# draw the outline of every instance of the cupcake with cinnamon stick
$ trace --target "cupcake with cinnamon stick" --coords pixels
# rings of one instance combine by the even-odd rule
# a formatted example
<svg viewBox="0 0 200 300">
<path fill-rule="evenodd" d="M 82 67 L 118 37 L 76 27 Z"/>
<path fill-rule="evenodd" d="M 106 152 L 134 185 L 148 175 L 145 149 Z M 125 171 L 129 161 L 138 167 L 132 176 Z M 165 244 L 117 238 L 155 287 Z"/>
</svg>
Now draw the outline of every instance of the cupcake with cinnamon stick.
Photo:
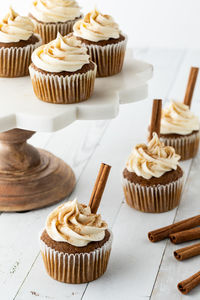
<svg viewBox="0 0 200 300">
<path fill-rule="evenodd" d="M 186 160 L 195 157 L 198 151 L 199 147 L 199 118 L 192 113 L 190 109 L 192 98 L 198 72 L 198 68 L 191 68 L 188 84 L 184 101 L 184 103 L 173 101 L 171 101 L 170 105 L 164 109 L 162 113 L 160 134 L 161 140 L 167 145 L 174 147 L 176 152 L 181 156 L 181 160 Z"/>
<path fill-rule="evenodd" d="M 31 62 L 31 57 L 32 53 L 35 49 L 41 45 L 41 40 L 40 36 L 34 33 L 34 25 L 30 18 L 18 15 L 11 7 L 6 15 L 0 22 L 0 77 L 18 77 L 27 76 L 29 73 L 29 66 Z"/>
<path fill-rule="evenodd" d="M 123 172 L 123 186 L 125 198 L 128 205 L 136 209 L 144 212 L 159 213 L 171 210 L 179 204 L 182 189 L 183 179 L 183 172 L 178 163 L 180 156 L 176 154 L 174 148 L 164 145 L 159 139 L 158 135 L 159 135 L 161 108 L 161 100 L 154 100 L 154 103 L 152 117 L 150 138 L 148 144 L 139 144 L 134 147 L 129 157 Z"/>
<path fill-rule="evenodd" d="M 63 282 L 76 284 L 89 282 L 94 280 L 103 275 L 107 268 L 112 244 L 112 232 L 108 228 L 107 224 L 97 212 L 101 197 L 103 193 L 110 169 L 108 165 L 102 164 L 89 205 L 80 204 L 77 200 L 69 201 L 57 207 L 48 215 L 45 228 L 40 237 L 40 247 L 45 267 L 49 275 L 56 280 Z"/>
<path fill-rule="evenodd" d="M 41 100 L 47 102 L 58 104 L 65 104 L 78 103 L 87 100 L 92 95 L 96 76 L 96 64 L 90 60 L 90 57 L 87 53 L 87 49 L 82 45 L 80 41 L 77 41 L 75 37 L 69 35 L 64 37 L 58 33 L 57 38 L 48 44 L 43 45 L 35 50 L 32 55 L 32 63 L 29 68 L 31 78 L 35 95 Z"/>
<path fill-rule="evenodd" d="M 86 15 L 83 19 L 76 22 L 73 28 L 74 32 L 74 36 L 84 44 L 87 48 L 92 60 L 96 63 L 97 67 L 97 77 L 105 77 L 114 75 L 118 73 L 122 70 L 124 59 L 127 41 L 127 39 L 125 35 L 121 33 L 118 25 L 111 16 L 102 14 L 96 9 Z"/>
<path fill-rule="evenodd" d="M 29 15 L 33 21 L 35 25 L 35 32 L 39 34 L 42 38 L 44 44 L 48 43 L 56 38 L 58 32 L 64 36 L 72 32 L 73 30 L 73 25 L 82 17 L 78 3 L 74 0 L 34 0 L 31 6 Z"/>
</svg>

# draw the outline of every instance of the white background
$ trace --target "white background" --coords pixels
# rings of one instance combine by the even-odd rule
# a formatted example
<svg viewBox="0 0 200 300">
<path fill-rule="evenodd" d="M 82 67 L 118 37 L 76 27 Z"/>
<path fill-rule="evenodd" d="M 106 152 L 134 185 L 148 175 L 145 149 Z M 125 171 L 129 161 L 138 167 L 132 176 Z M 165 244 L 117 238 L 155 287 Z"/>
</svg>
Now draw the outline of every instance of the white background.
<svg viewBox="0 0 200 300">
<path fill-rule="evenodd" d="M 200 0 L 79 0 L 80 5 L 84 8 L 83 11 L 86 12 L 95 6 L 104 12 L 112 15 L 120 25 L 121 29 L 129 35 L 129 45 L 133 47 L 150 47 L 189 48 L 200 48 L 200 40 L 199 36 L 200 26 Z M 27 12 L 31 0 L 13 0 L 5 1 L 1 0 L 1 14 L 6 11 L 6 7 L 10 3 L 20 12 Z"/>
</svg>

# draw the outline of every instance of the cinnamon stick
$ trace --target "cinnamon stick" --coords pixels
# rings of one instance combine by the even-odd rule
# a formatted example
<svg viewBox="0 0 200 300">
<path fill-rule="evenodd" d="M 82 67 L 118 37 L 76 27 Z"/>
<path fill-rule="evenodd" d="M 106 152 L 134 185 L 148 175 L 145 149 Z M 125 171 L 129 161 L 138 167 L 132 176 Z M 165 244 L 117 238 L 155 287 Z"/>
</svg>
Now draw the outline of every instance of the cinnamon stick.
<svg viewBox="0 0 200 300">
<path fill-rule="evenodd" d="M 200 224 L 200 215 L 199 215 L 183 220 L 168 226 L 166 226 L 150 232 L 148 233 L 148 237 L 151 242 L 157 242 L 162 240 L 168 238 L 170 234 L 193 228 L 199 226 Z"/>
<path fill-rule="evenodd" d="M 109 174 L 111 167 L 109 165 L 102 163 L 95 183 L 92 194 L 90 200 L 89 204 L 92 213 L 96 213 L 100 204 L 101 199 L 104 191 Z"/>
<path fill-rule="evenodd" d="M 198 74 L 199 68 L 195 67 L 191 67 L 189 77 L 187 86 L 184 99 L 184 104 L 189 106 L 190 107 L 191 105 L 193 94 L 197 78 Z"/>
<path fill-rule="evenodd" d="M 193 244 L 193 245 L 182 248 L 175 251 L 174 250 L 174 255 L 176 259 L 180 261 L 185 260 L 192 257 L 199 255 L 200 255 L 200 243 L 195 243 L 197 244 Z"/>
<path fill-rule="evenodd" d="M 178 289 L 181 293 L 185 295 L 189 293 L 189 292 L 200 284 L 200 272 L 198 272 L 196 273 L 190 277 L 185 280 L 184 280 L 177 284 Z"/>
<path fill-rule="evenodd" d="M 154 99 L 153 103 L 152 112 L 150 127 L 149 131 L 149 135 L 148 140 L 150 141 L 152 139 L 154 131 L 156 134 L 157 132 L 158 138 L 160 135 L 160 125 L 161 121 L 162 105 L 162 100 L 160 99 Z"/>
<path fill-rule="evenodd" d="M 197 228 L 191 228 L 193 229 L 186 230 L 179 232 L 170 234 L 169 236 L 172 243 L 177 244 L 189 241 L 195 240 L 200 238 L 200 227 L 195 227 Z"/>
</svg>

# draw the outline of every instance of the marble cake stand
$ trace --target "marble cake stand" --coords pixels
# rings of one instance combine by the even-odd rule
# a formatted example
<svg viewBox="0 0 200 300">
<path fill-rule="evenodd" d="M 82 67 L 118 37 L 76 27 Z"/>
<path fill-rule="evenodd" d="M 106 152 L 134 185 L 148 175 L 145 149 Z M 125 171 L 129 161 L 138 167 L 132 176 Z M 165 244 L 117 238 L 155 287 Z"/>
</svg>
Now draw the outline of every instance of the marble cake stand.
<svg viewBox="0 0 200 300">
<path fill-rule="evenodd" d="M 115 76 L 108 78 L 100 78 L 96 80 L 94 94 L 88 101 L 79 104 L 63 105 L 58 105 L 45 103 L 37 99 L 34 94 L 32 88 L 30 77 L 9 79 L 5 78 L 0 78 L 0 174 L 0 211 L 24 211 L 39 208 L 50 205 L 63 199 L 72 192 L 75 186 L 75 177 L 72 169 L 60 159 L 45 150 L 35 148 L 26 142 L 36 131 L 45 132 L 52 132 L 63 128 L 76 120 L 87 120 L 110 119 L 117 116 L 120 104 L 128 103 L 141 100 L 147 97 L 148 90 L 147 81 L 152 77 L 153 71 L 153 67 L 145 62 L 134 60 L 130 56 L 125 58 L 125 64 L 122 72 Z"/>
</svg>

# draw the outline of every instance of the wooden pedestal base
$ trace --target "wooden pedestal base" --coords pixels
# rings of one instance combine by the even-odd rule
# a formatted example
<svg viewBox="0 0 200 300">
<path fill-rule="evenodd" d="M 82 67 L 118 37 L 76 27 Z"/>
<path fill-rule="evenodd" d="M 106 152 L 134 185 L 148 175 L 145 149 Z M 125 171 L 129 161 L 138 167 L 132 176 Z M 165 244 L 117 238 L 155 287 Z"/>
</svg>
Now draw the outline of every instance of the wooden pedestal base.
<svg viewBox="0 0 200 300">
<path fill-rule="evenodd" d="M 73 191 L 75 184 L 75 177 L 71 168 L 60 159 L 45 150 L 37 149 L 30 145 L 26 142 L 35 132 L 18 129 L 14 129 L 6 132 L 0 133 L 0 211 L 23 211 L 35 209 L 47 206 L 57 202 L 63 199 Z"/>
</svg>

